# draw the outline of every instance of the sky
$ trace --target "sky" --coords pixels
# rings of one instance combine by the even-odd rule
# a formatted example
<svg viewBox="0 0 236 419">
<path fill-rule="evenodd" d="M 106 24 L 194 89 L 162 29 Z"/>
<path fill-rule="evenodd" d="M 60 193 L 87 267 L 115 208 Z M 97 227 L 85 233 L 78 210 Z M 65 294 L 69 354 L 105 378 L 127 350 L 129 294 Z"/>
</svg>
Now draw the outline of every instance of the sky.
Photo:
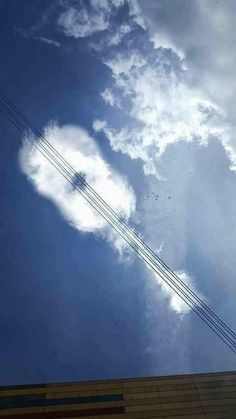
<svg viewBox="0 0 236 419">
<path fill-rule="evenodd" d="M 236 233 L 236 141 L 235 137 L 236 83 L 235 31 L 236 7 L 234 0 L 148 0 L 21 0 L 0 0 L 0 44 L 1 50 L 0 87 L 55 147 L 87 181 L 141 236 L 151 247 L 231 328 L 236 329 L 236 262 L 235 255 Z M 155 276 L 111 228 L 30 144 L 32 133 L 21 134 L 0 114 L 0 335 L 0 385 L 179 374 L 235 369 L 235 356 L 160 279 Z"/>
</svg>

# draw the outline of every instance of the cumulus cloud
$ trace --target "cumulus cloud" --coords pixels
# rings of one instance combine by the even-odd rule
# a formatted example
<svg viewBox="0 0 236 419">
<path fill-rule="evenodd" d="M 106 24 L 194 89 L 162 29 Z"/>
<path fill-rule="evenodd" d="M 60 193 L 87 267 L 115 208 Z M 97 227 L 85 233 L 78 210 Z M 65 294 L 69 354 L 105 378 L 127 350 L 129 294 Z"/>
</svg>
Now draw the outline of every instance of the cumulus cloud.
<svg viewBox="0 0 236 419">
<path fill-rule="evenodd" d="M 224 116 L 219 107 L 215 104 L 189 82 L 188 73 L 180 56 L 155 44 L 153 40 L 147 40 L 143 34 L 143 44 L 138 49 L 136 45 L 129 44 L 129 48 L 115 54 L 111 53 L 109 58 L 103 58 L 103 62 L 111 70 L 112 78 L 113 100 L 111 104 L 118 100 L 121 108 L 128 118 L 120 118 L 123 122 L 121 126 L 111 123 L 105 119 L 95 120 L 93 126 L 95 131 L 103 133 L 108 139 L 113 150 L 121 152 L 127 155 L 132 159 L 138 159 L 143 163 L 144 173 L 148 175 L 154 175 L 158 183 L 158 189 L 165 197 L 167 188 L 174 198 L 171 205 L 163 199 L 157 210 L 151 207 L 149 212 L 148 204 L 143 206 L 143 230 L 149 243 L 155 248 L 157 241 L 165 241 L 164 259 L 175 269 L 181 269 L 185 266 L 187 248 L 186 239 L 187 235 L 186 208 L 188 200 L 188 193 L 194 168 L 194 153 L 189 155 L 189 148 L 186 152 L 179 145 L 184 144 L 196 144 L 196 147 L 207 144 L 209 140 L 216 137 L 220 138 L 226 135 Z M 170 306 L 175 312 L 182 313 L 188 312 L 188 306 L 164 283 L 159 280 L 161 288 L 170 301 Z M 182 278 L 196 290 L 193 281 L 184 273 Z M 162 164 L 164 156 L 168 156 L 166 162 L 168 170 Z M 156 189 L 156 182 L 149 180 L 148 190 L 150 194 L 150 183 L 154 184 Z M 176 145 L 180 147 L 181 153 L 176 153 Z M 153 227 L 154 223 L 158 228 L 158 236 Z"/>
<path fill-rule="evenodd" d="M 108 241 L 118 253 L 122 260 L 130 257 L 129 248 L 120 236 L 115 233 L 112 228 L 108 226 L 106 222 L 85 200 L 80 194 L 76 192 L 73 188 L 38 151 L 32 144 L 28 135 L 24 140 L 19 157 L 22 170 L 34 186 L 37 192 L 51 200 L 58 208 L 62 215 L 71 226 L 81 232 L 97 234 Z M 49 124 L 44 130 L 44 134 L 52 145 L 58 150 L 77 172 L 83 175 L 87 181 L 104 199 L 112 208 L 128 221 L 135 210 L 135 196 L 133 190 L 128 184 L 126 180 L 116 173 L 102 157 L 96 144 L 86 131 L 78 127 L 69 125 L 60 127 L 54 124 Z M 188 312 L 188 306 L 167 286 L 163 280 L 156 275 L 152 274 L 169 300 L 170 306 L 177 314 L 184 314 Z M 179 276 L 182 280 L 193 288 L 191 279 L 186 273 L 180 272 Z M 163 241 L 157 251 L 158 255 L 163 251 Z"/>
<path fill-rule="evenodd" d="M 157 161 L 168 146 L 176 142 L 197 140 L 205 145 L 211 136 L 217 136 L 221 141 L 232 163 L 232 168 L 236 168 L 236 150 L 234 138 L 234 124 L 228 123 L 231 115 L 234 120 L 234 92 L 236 88 L 234 74 L 235 59 L 233 22 L 236 9 L 232 0 L 228 1 L 226 5 L 222 0 L 202 2 L 198 0 L 190 2 L 186 0 L 168 1 L 159 0 L 147 2 L 142 0 L 102 0 L 91 0 L 80 8 L 67 7 L 57 20 L 66 35 L 77 38 L 89 36 L 93 33 L 108 30 L 97 42 L 97 51 L 101 53 L 101 59 L 111 69 L 116 88 L 120 90 L 120 95 L 129 102 L 129 108 L 125 110 L 136 122 L 136 126 L 126 126 L 121 130 L 116 130 L 108 124 L 105 131 L 114 149 L 127 153 L 133 158 L 143 156 L 145 173 L 156 173 Z M 133 30 L 134 22 L 142 27 L 144 40 L 148 29 L 151 43 L 134 48 L 131 39 L 121 52 L 110 49 L 109 58 L 103 56 L 103 50 L 119 44 L 122 37 Z M 129 7 L 128 19 L 114 26 L 114 14 L 125 2 Z M 103 99 L 112 106 L 120 101 L 105 88 Z"/>
<path fill-rule="evenodd" d="M 234 29 L 236 14 L 236 3 L 232 0 L 227 0 L 227 2 L 220 0 L 207 0 L 203 2 L 198 0 L 194 0 L 190 2 L 187 0 L 178 0 L 173 3 L 171 0 L 158 0 L 146 2 L 142 0 L 138 1 L 151 31 L 157 38 L 165 39 L 173 49 L 176 48 L 181 51 L 184 56 L 189 69 L 204 87 L 210 96 L 221 103 L 225 104 L 235 96 L 236 83 L 234 78 L 236 63 L 236 58 L 235 45 L 236 37 Z"/>
<path fill-rule="evenodd" d="M 59 16 L 58 20 L 58 24 L 66 35 L 77 38 L 84 38 L 92 35 L 92 34 L 106 30 L 109 26 L 111 17 L 115 10 L 121 6 L 125 2 L 122 0 L 89 0 L 84 6 L 79 8 L 72 7 L 67 7 L 65 11 Z"/>
<path fill-rule="evenodd" d="M 196 0 L 191 1 L 185 0 L 178 0 L 174 2 L 170 0 L 152 0 L 147 2 L 143 0 L 132 2 L 133 13 L 141 14 L 156 46 L 173 49 L 179 57 L 184 58 L 184 64 L 188 70 L 189 78 L 193 87 L 196 87 L 204 93 L 206 97 L 223 111 L 225 115 L 224 128 L 227 134 L 221 136 L 222 143 L 232 162 L 232 169 L 236 168 L 235 120 L 236 100 L 236 82 L 235 78 L 236 66 L 236 52 L 235 48 L 236 36 L 234 28 L 236 17 L 236 4 L 234 0 L 208 0 L 204 1 Z"/>
<path fill-rule="evenodd" d="M 93 45 L 104 64 L 110 69 L 112 78 L 107 87 L 101 94 L 104 101 L 111 106 L 118 105 L 114 111 L 122 112 L 125 119 L 121 115 L 116 119 L 113 114 L 112 122 L 104 118 L 95 120 L 93 124 L 94 130 L 104 134 L 108 139 L 113 150 L 127 155 L 132 159 L 139 159 L 143 164 L 144 174 L 149 175 L 154 175 L 156 180 L 161 181 L 160 187 L 164 192 L 168 184 L 169 173 L 160 169 L 162 159 L 169 149 L 177 144 L 185 143 L 189 144 L 206 145 L 210 138 L 225 134 L 224 117 L 218 108 L 213 102 L 190 83 L 188 73 L 181 54 L 177 46 L 170 51 L 171 41 L 163 37 L 161 44 L 154 31 L 147 32 L 148 20 L 137 1 L 129 1 L 129 21 L 125 28 L 112 32 L 111 16 L 106 20 L 107 24 L 106 30 Z M 177 166 L 174 174 L 176 202 L 171 207 L 163 204 L 158 212 L 148 212 L 147 208 L 143 208 L 143 230 L 148 241 L 155 249 L 157 245 L 156 233 L 153 229 L 154 219 L 158 227 L 158 243 L 165 242 L 165 257 L 171 254 L 171 258 L 166 259 L 174 269 L 182 270 L 185 264 L 186 248 L 186 233 L 185 206 L 188 198 L 187 193 L 191 176 L 192 164 L 188 165 L 182 158 L 180 172 Z M 168 298 L 171 306 L 178 313 L 186 311 L 186 304 L 182 305 L 167 288 L 160 282 L 161 289 Z M 66 29 L 65 34 L 77 38 L 83 36 L 72 29 L 74 25 L 69 22 L 70 33 Z M 118 48 L 112 49 L 122 41 L 120 35 L 124 36 L 129 32 L 129 41 Z M 135 36 L 131 37 L 135 22 L 142 27 L 141 34 L 136 29 Z M 89 30 L 84 32 L 88 37 L 91 33 Z M 98 13 L 95 6 L 92 13 Z M 140 42 L 134 38 L 138 34 Z M 93 18 L 88 17 L 92 23 Z"/>
<path fill-rule="evenodd" d="M 125 99 L 127 108 L 131 121 L 120 129 L 112 127 L 105 121 L 95 121 L 94 127 L 97 131 L 102 130 L 108 138 L 113 149 L 127 154 L 133 159 L 141 159 L 144 164 L 145 174 L 158 174 L 158 161 L 169 145 L 183 141 L 190 142 L 195 140 L 206 145 L 209 137 L 218 135 L 222 133 L 221 122 L 222 117 L 216 108 L 208 101 L 199 95 L 197 91 L 190 88 L 185 80 L 185 72 L 180 68 L 176 69 L 172 62 L 165 55 L 162 50 L 147 52 L 145 56 L 141 52 L 133 51 L 121 53 L 111 59 L 106 61 L 106 65 L 111 69 L 116 90 L 120 95 L 117 99 L 121 98 Z M 113 95 L 113 103 L 116 101 Z"/>
<path fill-rule="evenodd" d="M 135 194 L 125 179 L 112 169 L 110 165 L 103 158 L 94 140 L 90 137 L 86 131 L 76 126 L 68 125 L 60 127 L 56 125 L 51 124 L 45 128 L 44 133 L 48 140 L 71 165 L 78 173 L 82 173 L 88 182 L 114 210 L 128 221 L 135 209 Z M 20 152 L 20 163 L 23 171 L 34 186 L 37 192 L 51 200 L 57 207 L 65 219 L 76 229 L 82 232 L 87 232 L 98 234 L 108 240 L 119 253 L 122 256 L 127 254 L 127 247 L 125 243 L 106 222 L 66 180 L 45 158 L 32 144 L 26 137 Z"/>
</svg>

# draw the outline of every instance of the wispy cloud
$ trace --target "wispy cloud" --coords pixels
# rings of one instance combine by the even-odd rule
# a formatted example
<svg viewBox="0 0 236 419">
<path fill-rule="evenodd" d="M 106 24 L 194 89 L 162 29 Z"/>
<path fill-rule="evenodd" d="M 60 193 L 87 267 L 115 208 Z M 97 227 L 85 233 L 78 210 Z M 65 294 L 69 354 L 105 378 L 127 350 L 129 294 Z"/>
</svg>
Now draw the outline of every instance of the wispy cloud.
<svg viewBox="0 0 236 419">
<path fill-rule="evenodd" d="M 50 45 L 57 47 L 60 47 L 60 43 L 56 41 L 45 37 L 39 36 L 40 37 L 35 37 L 32 39 L 38 40 L 47 44 Z"/>
<path fill-rule="evenodd" d="M 102 92 L 101 91 L 101 96 L 105 102 L 111 106 L 114 106 L 116 102 L 117 105 L 118 100 L 116 99 L 115 98 L 113 94 L 111 89 L 107 88 Z"/>
<path fill-rule="evenodd" d="M 42 42 L 52 46 L 59 47 L 61 46 L 59 42 L 49 38 L 42 36 L 38 36 L 34 35 L 34 31 L 31 29 L 28 31 L 26 31 L 21 28 L 15 28 L 15 32 L 21 36 L 27 39 L 30 39 Z"/>
<path fill-rule="evenodd" d="M 58 24 L 62 31 L 68 36 L 76 38 L 85 38 L 94 34 L 105 30 L 109 28 L 111 18 L 113 14 L 119 7 L 123 5 L 124 1 L 122 0 L 105 0 L 101 1 L 97 0 L 89 0 L 89 2 L 83 6 L 77 8 L 72 6 L 65 9 L 60 15 L 58 19 Z"/>
</svg>

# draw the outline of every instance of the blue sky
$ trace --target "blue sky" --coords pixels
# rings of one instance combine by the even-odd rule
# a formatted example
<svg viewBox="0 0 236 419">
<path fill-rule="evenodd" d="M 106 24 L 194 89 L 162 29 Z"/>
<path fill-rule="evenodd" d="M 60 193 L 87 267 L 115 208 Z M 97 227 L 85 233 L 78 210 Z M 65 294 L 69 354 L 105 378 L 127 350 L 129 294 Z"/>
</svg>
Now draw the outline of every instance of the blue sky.
<svg viewBox="0 0 236 419">
<path fill-rule="evenodd" d="M 236 63 L 233 24 L 236 12 L 234 1 L 199 1 L 177 0 L 173 2 L 159 0 L 147 2 L 143 0 L 34 1 L 0 0 L 1 57 L 0 76 L 1 88 L 40 129 L 77 170 L 83 170 L 89 182 L 132 225 L 170 267 L 181 275 L 234 330 L 236 317 L 235 248 L 236 226 L 235 221 L 236 199 L 235 91 L 236 87 L 234 78 Z M 0 357 L 0 385 L 58 381 L 215 371 L 235 368 L 235 356 L 159 281 L 112 231 L 63 181 L 2 116 L 0 122 L 1 149 L 0 156 L 1 185 L 0 232 L 1 253 L 0 260 L 0 328 L 1 334 Z"/>
</svg>

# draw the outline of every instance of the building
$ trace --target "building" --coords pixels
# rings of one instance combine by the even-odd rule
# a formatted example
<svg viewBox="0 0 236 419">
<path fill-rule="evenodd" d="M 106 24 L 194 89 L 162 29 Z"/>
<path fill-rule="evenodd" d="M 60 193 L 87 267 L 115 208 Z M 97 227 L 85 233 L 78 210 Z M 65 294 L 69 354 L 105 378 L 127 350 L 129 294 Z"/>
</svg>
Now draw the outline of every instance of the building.
<svg viewBox="0 0 236 419">
<path fill-rule="evenodd" d="M 59 418 L 93 418 L 97 415 L 101 418 L 154 418 L 193 419 L 202 418 L 207 419 L 214 418 L 236 418 L 236 372 L 222 372 L 218 373 L 143 378 L 95 381 L 52 384 L 44 384 L 20 386 L 0 387 L 0 417 L 8 419 L 20 418 L 24 419 Z"/>
</svg>

